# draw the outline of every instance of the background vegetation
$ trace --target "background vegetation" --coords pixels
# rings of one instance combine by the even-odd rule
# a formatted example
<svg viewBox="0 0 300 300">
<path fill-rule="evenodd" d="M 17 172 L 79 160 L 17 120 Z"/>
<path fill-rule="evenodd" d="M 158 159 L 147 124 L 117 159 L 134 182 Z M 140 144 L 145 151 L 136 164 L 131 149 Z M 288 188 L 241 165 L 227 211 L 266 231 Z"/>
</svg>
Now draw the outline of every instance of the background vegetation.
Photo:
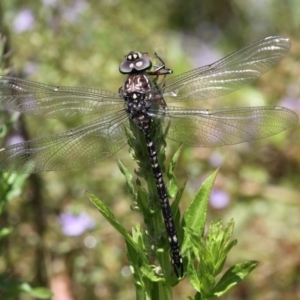
<svg viewBox="0 0 300 300">
<path fill-rule="evenodd" d="M 62 85 L 96 87 L 116 91 L 124 79 L 118 71 L 118 66 L 124 55 L 132 49 L 150 52 L 157 51 L 177 74 L 214 61 L 262 37 L 281 34 L 291 39 L 293 48 L 282 62 L 252 85 L 220 99 L 199 103 L 197 107 L 218 106 L 284 105 L 300 113 L 300 4 L 298 0 L 242 1 L 226 0 L 222 1 L 200 0 L 181 1 L 175 0 L 159 1 L 79 0 L 69 1 L 45 0 L 37 1 L 0 1 L 0 31 L 7 36 L 6 50 L 10 50 L 2 67 L 2 72 L 53 85 Z M 88 169 L 46 173 L 27 177 L 23 175 L 4 175 L 1 182 L 2 199 L 9 199 L 1 218 L 0 227 L 13 226 L 13 231 L 3 242 L 3 254 L 0 258 L 0 273 L 8 272 L 11 277 L 38 286 L 49 286 L 56 295 L 53 299 L 133 299 L 134 288 L 126 259 L 123 240 L 94 208 L 84 195 L 86 189 L 106 202 L 128 230 L 140 220 L 140 216 L 130 209 L 131 202 L 124 179 L 117 166 L 117 158 L 121 159 L 134 170 L 135 166 L 128 154 L 128 149 L 124 148 L 113 157 Z M 190 176 L 182 207 L 183 211 L 202 182 L 216 167 L 221 166 L 211 198 L 208 216 L 211 220 L 235 218 L 235 236 L 239 242 L 228 259 L 230 265 L 242 260 L 255 259 L 261 262 L 247 280 L 234 288 L 226 299 L 260 299 L 269 300 L 300 299 L 300 291 L 300 126 L 291 129 L 268 139 L 215 149 L 185 147 L 177 170 L 178 179 L 182 181 Z M 47 121 L 5 114 L 0 119 L 14 124 L 7 134 L 9 139 L 19 140 L 60 132 L 89 120 L 77 120 L 70 122 Z M 193 293 L 188 281 L 183 281 L 176 288 L 175 299 L 185 299 Z M 169 158 L 178 146 L 170 142 L 168 146 Z M 10 184 L 15 186 L 8 196 L 4 189 Z M 33 299 L 24 295 L 19 299 Z"/>
</svg>

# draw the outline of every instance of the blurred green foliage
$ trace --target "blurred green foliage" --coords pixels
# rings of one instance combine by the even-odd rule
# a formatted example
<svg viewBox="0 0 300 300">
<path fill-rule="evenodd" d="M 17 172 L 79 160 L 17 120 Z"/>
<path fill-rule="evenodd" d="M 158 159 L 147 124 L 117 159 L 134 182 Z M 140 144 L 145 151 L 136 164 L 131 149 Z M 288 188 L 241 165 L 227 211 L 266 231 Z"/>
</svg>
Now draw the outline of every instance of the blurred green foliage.
<svg viewBox="0 0 300 300">
<path fill-rule="evenodd" d="M 47 84 L 95 87 L 117 91 L 124 78 L 118 71 L 119 63 L 127 52 L 134 49 L 151 53 L 156 50 L 164 59 L 167 66 L 177 74 L 198 66 L 210 63 L 264 36 L 282 35 L 290 38 L 293 46 L 282 62 L 252 85 L 220 99 L 196 104 L 204 108 L 208 105 L 286 105 L 300 113 L 300 42 L 299 38 L 300 18 L 300 4 L 298 0 L 246 1 L 213 1 L 207 0 L 177 1 L 124 1 L 114 0 L 94 1 L 18 0 L 0 2 L 0 30 L 8 38 L 5 60 L 2 64 L 3 71 Z M 6 204 L 0 223 L 2 228 L 13 228 L 12 233 L 4 239 L 3 254 L 0 260 L 0 273 L 7 271 L 20 281 L 32 282 L 36 286 L 45 286 L 75 299 L 133 299 L 134 290 L 125 255 L 124 242 L 85 198 L 84 189 L 102 198 L 128 230 L 141 220 L 138 214 L 130 210 L 130 202 L 125 181 L 117 167 L 117 158 L 122 158 L 132 170 L 136 167 L 125 148 L 111 158 L 85 170 L 74 170 L 30 176 L 21 193 L 21 176 L 17 181 L 18 194 Z M 216 196 L 211 198 L 208 218 L 212 220 L 235 218 L 235 236 L 240 242 L 225 264 L 231 265 L 250 258 L 261 262 L 248 279 L 231 290 L 231 299 L 299 299 L 300 204 L 300 130 L 298 126 L 266 140 L 215 149 L 208 149 L 184 147 L 182 157 L 177 167 L 177 180 L 182 182 L 189 176 L 181 209 L 185 210 L 200 184 L 217 166 L 221 168 L 215 183 Z M 19 133 L 30 138 L 59 132 L 88 120 L 64 122 L 47 121 L 5 114 L 3 124 L 10 124 L 4 130 L 11 135 Z M 64 212 L 77 216 L 86 211 L 96 222 L 96 226 L 77 236 L 65 235 L 59 215 Z M 183 281 L 176 288 L 174 299 L 184 299 L 194 291 L 187 281 Z M 174 150 L 178 146 L 168 142 L 167 159 Z M 1 187 L 1 199 L 5 196 L 6 177 Z M 33 299 L 24 295 L 19 299 Z"/>
</svg>

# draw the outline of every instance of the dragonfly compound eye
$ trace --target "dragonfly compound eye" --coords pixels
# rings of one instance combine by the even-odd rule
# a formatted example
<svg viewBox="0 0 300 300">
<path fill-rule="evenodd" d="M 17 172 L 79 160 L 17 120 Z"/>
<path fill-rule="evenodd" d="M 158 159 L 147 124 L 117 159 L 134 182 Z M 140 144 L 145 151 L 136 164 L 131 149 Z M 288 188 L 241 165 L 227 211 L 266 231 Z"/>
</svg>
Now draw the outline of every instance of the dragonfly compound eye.
<svg viewBox="0 0 300 300">
<path fill-rule="evenodd" d="M 148 56 L 144 55 L 140 52 L 136 51 L 131 51 L 130 53 L 125 56 L 125 60 L 120 64 L 119 71 L 123 74 L 128 74 L 146 70 L 151 69 L 152 65 L 151 61 Z"/>
</svg>

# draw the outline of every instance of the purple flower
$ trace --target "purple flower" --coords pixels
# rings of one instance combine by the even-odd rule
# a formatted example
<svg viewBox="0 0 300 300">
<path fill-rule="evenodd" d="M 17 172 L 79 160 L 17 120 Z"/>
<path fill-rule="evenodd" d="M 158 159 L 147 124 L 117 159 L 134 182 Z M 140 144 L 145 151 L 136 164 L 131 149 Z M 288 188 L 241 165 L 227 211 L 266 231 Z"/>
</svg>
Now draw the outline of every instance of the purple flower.
<svg viewBox="0 0 300 300">
<path fill-rule="evenodd" d="M 281 99 L 280 104 L 281 106 L 291 109 L 291 110 L 295 110 L 300 111 L 300 98 L 288 97 L 284 97 L 286 98 Z"/>
<path fill-rule="evenodd" d="M 16 17 L 13 23 L 13 27 L 15 32 L 19 33 L 27 31 L 33 29 L 35 21 L 34 18 L 33 13 L 28 9 L 23 9 Z"/>
<path fill-rule="evenodd" d="M 57 5 L 57 0 L 42 0 L 43 4 L 47 6 L 50 6 L 55 7 L 56 3 Z"/>
<path fill-rule="evenodd" d="M 216 151 L 215 151 L 210 155 L 209 160 L 209 162 L 211 166 L 215 167 L 219 167 L 223 163 L 224 159 L 223 155 Z"/>
<path fill-rule="evenodd" d="M 218 189 L 214 189 L 211 191 L 210 200 L 209 199 L 211 206 L 217 209 L 222 209 L 226 207 L 229 204 L 230 200 L 229 194 L 224 191 Z"/>
<path fill-rule="evenodd" d="M 10 136 L 9 136 L 8 140 L 7 138 L 6 146 L 8 146 L 19 143 L 24 142 L 24 138 L 19 134 L 14 134 Z"/>
<path fill-rule="evenodd" d="M 24 70 L 25 74 L 30 76 L 36 74 L 38 68 L 38 64 L 31 62 L 27 62 L 24 68 Z"/>
<path fill-rule="evenodd" d="M 86 231 L 95 227 L 95 223 L 94 219 L 90 217 L 87 213 L 83 212 L 79 214 L 73 214 L 68 212 L 64 212 L 59 216 L 59 220 L 62 226 L 62 230 L 65 235 L 70 236 L 76 236 L 80 235 Z"/>
<path fill-rule="evenodd" d="M 68 21 L 73 23 L 77 22 L 79 18 L 84 12 L 88 7 L 88 5 L 85 1 L 81 0 L 75 0 L 72 4 L 72 6 L 66 6 L 64 10 L 63 9 L 62 17 Z"/>
</svg>

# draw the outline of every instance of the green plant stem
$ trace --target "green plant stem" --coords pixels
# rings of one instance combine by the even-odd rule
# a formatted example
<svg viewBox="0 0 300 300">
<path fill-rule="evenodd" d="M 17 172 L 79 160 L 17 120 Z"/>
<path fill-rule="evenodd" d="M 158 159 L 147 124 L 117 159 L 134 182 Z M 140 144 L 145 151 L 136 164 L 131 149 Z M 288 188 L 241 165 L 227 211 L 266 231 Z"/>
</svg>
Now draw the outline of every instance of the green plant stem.
<svg viewBox="0 0 300 300">
<path fill-rule="evenodd" d="M 150 161 L 148 154 L 144 137 L 139 130 L 132 126 L 132 130 L 135 137 L 135 142 L 131 144 L 135 154 L 137 162 L 139 166 L 138 175 L 145 179 L 147 185 L 148 197 L 149 201 L 154 202 L 154 207 L 159 203 L 157 189 L 155 180 L 153 176 Z M 164 274 L 168 276 L 164 276 L 165 282 L 161 281 L 152 283 L 151 299 L 172 299 L 172 288 L 169 273 L 170 275 L 170 260 L 168 251 L 161 251 L 157 253 L 157 258 L 159 262 Z M 144 218 L 146 226 L 153 229 L 152 233 L 154 237 L 160 236 L 164 231 L 164 225 L 160 209 L 156 209 L 155 213 L 152 215 L 151 219 L 147 218 Z M 157 152 L 163 147 L 164 143 L 164 139 L 159 139 L 156 144 L 156 148 Z M 159 162 L 163 173 L 164 169 L 164 161 L 160 160 Z M 158 155 L 160 158 L 165 156 Z"/>
</svg>

